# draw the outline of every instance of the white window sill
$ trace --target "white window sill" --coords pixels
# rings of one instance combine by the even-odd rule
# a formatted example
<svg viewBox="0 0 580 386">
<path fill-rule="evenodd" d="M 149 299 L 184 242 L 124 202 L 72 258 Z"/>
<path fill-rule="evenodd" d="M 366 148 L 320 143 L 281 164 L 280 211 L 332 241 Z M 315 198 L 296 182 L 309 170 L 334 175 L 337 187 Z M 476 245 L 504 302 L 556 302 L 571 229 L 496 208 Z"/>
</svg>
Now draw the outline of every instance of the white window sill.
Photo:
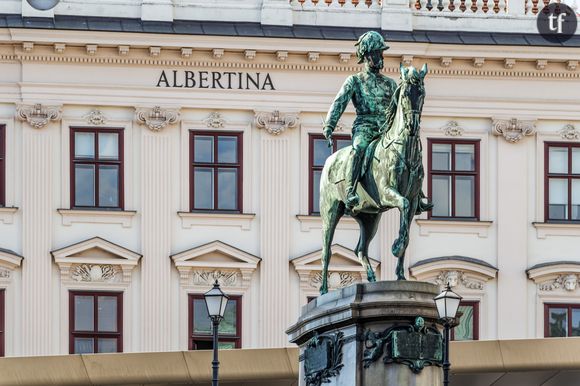
<svg viewBox="0 0 580 386">
<path fill-rule="evenodd" d="M 481 238 L 488 238 L 489 229 L 493 222 L 491 221 L 476 221 L 442 220 L 420 219 L 415 220 L 419 227 L 421 236 L 428 236 L 432 233 L 468 234 L 476 235 Z"/>
<path fill-rule="evenodd" d="M 65 226 L 70 226 L 74 223 L 83 223 L 92 224 L 96 223 L 103 224 L 119 224 L 126 228 L 130 228 L 132 225 L 132 218 L 136 215 L 136 211 L 131 211 L 125 210 L 121 211 L 109 210 L 92 210 L 70 209 L 57 209 L 62 218 L 62 224 Z"/>
<path fill-rule="evenodd" d="M 297 215 L 296 217 L 300 223 L 300 227 L 302 232 L 309 232 L 314 229 L 322 229 L 322 221 L 320 216 L 314 215 Z M 346 230 L 358 230 L 359 226 L 357 222 L 350 216 L 343 216 L 340 220 L 337 229 Z"/>
<path fill-rule="evenodd" d="M 181 218 L 182 228 L 186 229 L 190 229 L 193 227 L 200 226 L 204 227 L 211 226 L 238 227 L 244 230 L 250 230 L 253 221 L 256 215 L 243 213 L 239 214 L 235 213 L 210 213 L 188 212 L 179 212 L 176 214 Z"/>
<path fill-rule="evenodd" d="M 533 225 L 536 228 L 537 238 L 541 239 L 545 239 L 549 236 L 580 236 L 580 223 L 556 223 L 534 222 Z"/>
<path fill-rule="evenodd" d="M 12 224 L 14 220 L 14 216 L 18 209 L 17 207 L 0 207 L 0 222 L 1 222 L 5 224 Z"/>
</svg>

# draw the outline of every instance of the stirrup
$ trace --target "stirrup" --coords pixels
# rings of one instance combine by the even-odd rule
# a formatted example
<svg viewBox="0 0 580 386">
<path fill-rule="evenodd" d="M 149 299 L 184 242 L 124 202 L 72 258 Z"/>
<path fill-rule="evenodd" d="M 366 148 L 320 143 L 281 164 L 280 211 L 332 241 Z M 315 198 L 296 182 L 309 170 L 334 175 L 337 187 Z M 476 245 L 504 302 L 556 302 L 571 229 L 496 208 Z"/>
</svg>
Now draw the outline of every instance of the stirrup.
<svg viewBox="0 0 580 386">
<path fill-rule="evenodd" d="M 358 195 L 350 189 L 347 192 L 346 205 L 347 207 L 352 208 L 359 204 L 359 200 L 360 200 Z"/>
</svg>

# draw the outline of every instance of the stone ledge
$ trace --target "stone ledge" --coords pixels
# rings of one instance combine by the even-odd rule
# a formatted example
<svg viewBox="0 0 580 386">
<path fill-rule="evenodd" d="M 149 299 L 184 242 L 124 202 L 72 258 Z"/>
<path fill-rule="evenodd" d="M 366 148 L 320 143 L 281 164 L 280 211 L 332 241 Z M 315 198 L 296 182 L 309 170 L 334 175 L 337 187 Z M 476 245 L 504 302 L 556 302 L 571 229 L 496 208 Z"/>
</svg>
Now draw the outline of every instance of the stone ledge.
<svg viewBox="0 0 580 386">
<path fill-rule="evenodd" d="M 17 207 L 0 207 L 0 222 L 4 223 L 5 224 L 12 224 L 14 220 L 14 216 L 16 212 L 17 212 L 19 208 Z"/>
<path fill-rule="evenodd" d="M 300 228 L 302 232 L 309 232 L 314 229 L 322 229 L 322 221 L 320 216 L 314 215 L 296 215 L 296 217 L 300 223 Z M 343 216 L 340 220 L 337 229 L 342 230 L 359 230 L 359 225 L 353 218 L 349 216 Z"/>
<path fill-rule="evenodd" d="M 91 210 L 69 209 L 56 209 L 62 218 L 62 224 L 65 226 L 70 226 L 74 223 L 85 223 L 92 224 L 90 223 L 109 224 L 119 224 L 126 228 L 130 228 L 132 225 L 132 220 L 137 212 L 124 210 L 119 211 L 113 210 Z"/>
<path fill-rule="evenodd" d="M 541 239 L 545 239 L 549 236 L 580 236 L 580 223 L 556 223 L 536 222 L 531 223 L 536 229 L 537 238 Z"/>
<path fill-rule="evenodd" d="M 477 235 L 481 238 L 488 238 L 489 229 L 493 223 L 492 221 L 476 221 L 454 220 L 443 220 L 421 219 L 417 219 L 415 220 L 419 227 L 421 236 L 428 236 L 432 233 L 472 234 Z"/>
<path fill-rule="evenodd" d="M 210 213 L 188 212 L 179 212 L 177 213 L 181 220 L 182 228 L 187 229 L 197 226 L 213 226 L 234 227 L 238 227 L 244 230 L 250 230 L 251 228 L 252 222 L 256 216 L 255 214 L 243 213 Z"/>
</svg>

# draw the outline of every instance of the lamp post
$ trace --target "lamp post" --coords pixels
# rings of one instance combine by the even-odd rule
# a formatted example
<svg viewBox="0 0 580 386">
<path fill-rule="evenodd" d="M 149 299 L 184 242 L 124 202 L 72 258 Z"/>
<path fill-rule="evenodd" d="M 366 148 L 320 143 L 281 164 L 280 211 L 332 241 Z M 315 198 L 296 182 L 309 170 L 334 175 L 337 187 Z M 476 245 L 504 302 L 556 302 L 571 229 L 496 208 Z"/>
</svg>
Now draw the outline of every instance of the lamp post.
<svg viewBox="0 0 580 386">
<path fill-rule="evenodd" d="M 439 318 L 444 322 L 444 347 L 443 370 L 444 375 L 443 380 L 443 386 L 449 386 L 449 372 L 450 366 L 449 357 L 450 335 L 451 323 L 455 317 L 462 297 L 452 291 L 449 282 L 445 289 L 438 295 L 434 299 L 438 310 Z"/>
<path fill-rule="evenodd" d="M 222 321 L 229 298 L 220 288 L 218 281 L 216 280 L 213 287 L 207 292 L 204 295 L 206 305 L 209 316 L 212 322 L 213 336 L 213 358 L 212 365 L 213 373 L 212 386 L 218 386 L 218 372 L 219 368 L 218 353 L 218 333 L 219 323 Z"/>
</svg>

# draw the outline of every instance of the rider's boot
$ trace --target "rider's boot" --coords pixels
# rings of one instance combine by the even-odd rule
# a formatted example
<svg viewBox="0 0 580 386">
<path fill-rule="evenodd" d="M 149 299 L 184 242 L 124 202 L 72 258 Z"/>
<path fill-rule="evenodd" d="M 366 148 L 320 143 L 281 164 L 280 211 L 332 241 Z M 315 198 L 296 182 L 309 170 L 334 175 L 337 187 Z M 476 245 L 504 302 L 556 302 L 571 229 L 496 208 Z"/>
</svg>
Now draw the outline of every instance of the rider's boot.
<svg viewBox="0 0 580 386">
<path fill-rule="evenodd" d="M 356 191 L 360 176 L 360 172 L 361 164 L 363 160 L 364 156 L 364 152 L 360 151 L 355 151 L 353 157 L 350 183 L 347 187 L 346 193 L 347 193 L 346 201 L 346 205 L 349 210 L 356 206 L 359 202 L 359 197 Z"/>
<path fill-rule="evenodd" d="M 416 209 L 416 215 L 418 215 L 424 212 L 426 212 L 432 209 L 433 207 L 433 203 L 429 201 L 425 195 L 421 189 L 421 191 L 419 195 L 419 200 L 418 205 Z"/>
</svg>

